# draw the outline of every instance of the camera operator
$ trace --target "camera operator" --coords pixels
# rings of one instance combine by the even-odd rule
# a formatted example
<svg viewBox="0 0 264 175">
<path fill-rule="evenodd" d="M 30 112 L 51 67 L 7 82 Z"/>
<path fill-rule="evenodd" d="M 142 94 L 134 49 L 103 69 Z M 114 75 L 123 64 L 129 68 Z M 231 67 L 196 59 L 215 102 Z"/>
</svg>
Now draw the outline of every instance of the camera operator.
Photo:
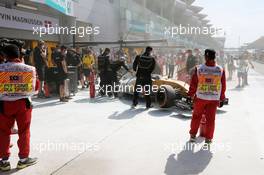
<svg viewBox="0 0 264 175">
<path fill-rule="evenodd" d="M 48 66 L 47 55 L 47 49 L 43 40 L 41 40 L 38 42 L 38 46 L 34 49 L 33 55 L 35 67 L 38 75 L 38 77 L 40 81 L 40 88 L 38 96 L 40 98 L 44 98 L 45 96 L 44 88 L 45 74 L 46 70 Z"/>
<path fill-rule="evenodd" d="M 19 139 L 18 140 L 19 156 L 20 160 L 19 160 L 17 165 L 17 169 L 22 169 L 37 163 L 37 158 L 29 158 L 30 148 L 30 127 L 32 111 L 32 107 L 30 97 L 35 94 L 38 88 L 39 83 L 37 81 L 35 68 L 31 66 L 26 65 L 21 62 L 20 51 L 19 47 L 13 44 L 9 44 L 4 48 L 4 52 L 6 56 L 6 63 L 0 64 L 0 73 L 1 75 L 0 84 L 5 85 L 0 87 L 0 101 L 2 102 L 0 108 L 0 164 L 0 171 L 9 171 L 11 168 L 9 161 L 10 153 L 10 140 L 11 130 L 14 125 L 15 121 L 17 122 Z"/>
</svg>

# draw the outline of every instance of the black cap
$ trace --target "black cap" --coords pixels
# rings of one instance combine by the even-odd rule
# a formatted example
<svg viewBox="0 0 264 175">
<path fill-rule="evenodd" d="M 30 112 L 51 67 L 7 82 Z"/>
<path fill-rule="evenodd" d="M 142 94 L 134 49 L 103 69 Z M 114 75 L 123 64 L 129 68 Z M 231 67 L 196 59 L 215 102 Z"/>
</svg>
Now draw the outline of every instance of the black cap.
<svg viewBox="0 0 264 175">
<path fill-rule="evenodd" d="M 4 50 L 4 51 L 7 57 L 7 59 L 13 59 L 18 58 L 20 57 L 20 53 L 19 49 L 16 45 L 12 44 L 9 44 L 11 45 L 7 45 Z"/>
<path fill-rule="evenodd" d="M 62 45 L 61 48 L 61 50 L 66 50 L 68 48 L 64 45 Z"/>
<path fill-rule="evenodd" d="M 212 49 L 206 49 L 205 52 L 205 56 L 210 59 L 215 59 L 216 57 L 216 52 Z"/>
<path fill-rule="evenodd" d="M 146 52 L 150 52 L 154 49 L 153 48 L 149 46 L 147 47 L 146 48 Z"/>
<path fill-rule="evenodd" d="M 105 48 L 104 52 L 110 52 L 111 51 L 110 48 Z"/>
</svg>

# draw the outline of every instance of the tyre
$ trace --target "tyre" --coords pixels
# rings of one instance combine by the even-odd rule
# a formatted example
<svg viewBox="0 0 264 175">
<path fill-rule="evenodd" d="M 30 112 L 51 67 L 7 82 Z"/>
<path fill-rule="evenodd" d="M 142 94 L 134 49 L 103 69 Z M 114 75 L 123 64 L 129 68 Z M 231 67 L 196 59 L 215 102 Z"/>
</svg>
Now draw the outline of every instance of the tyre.
<svg viewBox="0 0 264 175">
<path fill-rule="evenodd" d="M 158 103 L 161 109 L 162 108 L 169 108 L 173 106 L 174 106 L 174 101 L 176 97 L 175 91 L 172 86 L 168 85 L 164 85 L 160 87 L 159 91 L 158 91 L 156 96 L 156 100 Z"/>
</svg>

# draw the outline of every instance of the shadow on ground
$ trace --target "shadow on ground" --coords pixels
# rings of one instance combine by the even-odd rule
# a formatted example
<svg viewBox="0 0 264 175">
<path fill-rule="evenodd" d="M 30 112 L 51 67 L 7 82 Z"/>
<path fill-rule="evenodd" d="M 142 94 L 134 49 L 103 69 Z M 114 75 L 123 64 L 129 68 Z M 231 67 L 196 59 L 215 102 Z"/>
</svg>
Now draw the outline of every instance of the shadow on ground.
<svg viewBox="0 0 264 175">
<path fill-rule="evenodd" d="M 189 120 L 192 116 L 192 115 L 191 111 L 187 111 L 179 110 L 173 108 L 169 108 L 167 109 L 156 109 L 149 112 L 149 115 L 153 117 L 170 117 L 177 118 L 183 120 Z"/>
<path fill-rule="evenodd" d="M 99 103 L 105 103 L 114 102 L 118 100 L 117 98 L 112 99 L 114 98 L 104 97 L 97 97 L 92 99 L 88 97 L 86 98 L 85 98 L 73 101 L 76 103 L 96 103 L 94 104 Z"/>
<path fill-rule="evenodd" d="M 17 173 L 19 171 L 16 169 L 10 169 L 12 170 L 5 172 L 1 172 L 0 170 L 0 174 L 3 175 L 11 175 Z"/>
<path fill-rule="evenodd" d="M 202 148 L 198 151 L 194 153 L 194 146 L 190 145 L 188 141 L 185 145 L 185 147 L 178 155 L 172 154 L 168 157 L 164 173 L 167 175 L 190 175 L 190 174 L 194 175 L 199 174 L 204 171 L 209 164 L 212 158 L 212 154 L 208 149 Z"/>
<path fill-rule="evenodd" d="M 54 101 L 45 103 L 37 104 L 33 104 L 33 107 L 34 109 L 41 108 L 54 106 L 66 104 L 66 103 L 61 102 L 57 101 Z"/>
<path fill-rule="evenodd" d="M 217 114 L 221 114 L 219 115 L 227 113 L 227 111 L 221 109 L 217 109 Z"/>
<path fill-rule="evenodd" d="M 244 88 L 240 87 L 242 88 L 235 88 L 229 90 L 232 91 L 240 92 L 244 90 Z"/>
<path fill-rule="evenodd" d="M 109 119 L 118 120 L 131 119 L 135 117 L 137 115 L 145 111 L 145 109 L 143 108 L 140 108 L 136 109 L 128 109 L 120 113 L 117 112 L 119 111 L 114 112 L 113 114 L 108 117 Z"/>
</svg>

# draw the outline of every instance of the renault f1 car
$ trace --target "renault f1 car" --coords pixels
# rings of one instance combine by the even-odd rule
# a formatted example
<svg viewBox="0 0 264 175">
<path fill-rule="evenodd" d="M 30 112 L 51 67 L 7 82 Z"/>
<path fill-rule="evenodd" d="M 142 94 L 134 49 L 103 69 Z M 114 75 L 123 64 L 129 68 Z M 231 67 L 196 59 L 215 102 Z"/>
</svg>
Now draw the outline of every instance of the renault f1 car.
<svg viewBox="0 0 264 175">
<path fill-rule="evenodd" d="M 157 86 L 157 90 L 156 92 L 152 92 L 152 96 L 156 101 L 160 108 L 169 108 L 175 106 L 183 110 L 192 110 L 193 102 L 188 96 L 187 94 L 189 89 L 189 85 L 186 83 L 182 81 L 165 78 L 159 75 L 153 74 L 152 77 L 153 82 L 153 86 Z M 133 74 L 129 73 L 126 73 L 120 80 L 120 85 L 122 89 L 122 93 L 132 95 L 134 92 L 134 87 L 136 82 L 136 78 Z M 227 98 L 224 102 L 225 106 L 229 103 Z"/>
</svg>

